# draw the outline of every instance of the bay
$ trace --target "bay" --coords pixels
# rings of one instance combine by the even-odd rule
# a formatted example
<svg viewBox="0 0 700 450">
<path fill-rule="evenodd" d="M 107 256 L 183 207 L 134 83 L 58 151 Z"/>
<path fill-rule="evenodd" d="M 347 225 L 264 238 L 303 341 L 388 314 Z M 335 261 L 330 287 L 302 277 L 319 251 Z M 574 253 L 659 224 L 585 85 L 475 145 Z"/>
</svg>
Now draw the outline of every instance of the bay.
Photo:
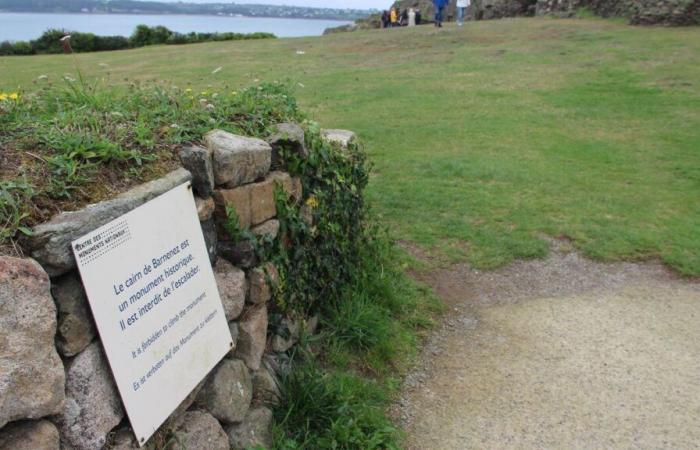
<svg viewBox="0 0 700 450">
<path fill-rule="evenodd" d="M 12 41 L 36 39 L 49 28 L 58 28 L 70 31 L 88 32 L 103 36 L 112 35 L 130 36 L 138 24 L 153 26 L 161 25 L 180 33 L 197 32 L 234 32 L 241 33 L 264 32 L 274 33 L 278 37 L 320 36 L 326 28 L 349 24 L 344 21 L 304 19 L 235 17 L 223 16 L 189 15 L 147 15 L 125 14 L 57 14 L 35 13 L 0 13 L 0 41 Z"/>
</svg>

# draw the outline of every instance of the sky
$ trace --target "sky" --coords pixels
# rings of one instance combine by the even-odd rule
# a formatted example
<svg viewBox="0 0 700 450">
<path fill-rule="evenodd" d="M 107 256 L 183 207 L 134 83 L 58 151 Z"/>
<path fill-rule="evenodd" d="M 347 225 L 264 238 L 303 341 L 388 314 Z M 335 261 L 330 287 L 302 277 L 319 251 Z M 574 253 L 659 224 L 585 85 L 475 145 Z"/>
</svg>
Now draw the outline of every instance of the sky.
<svg viewBox="0 0 700 450">
<path fill-rule="evenodd" d="M 347 8 L 368 9 L 372 8 L 379 9 L 384 9 L 390 6 L 394 0 L 242 0 L 231 2 L 224 0 L 182 0 L 186 2 L 199 3 L 236 3 L 259 4 L 291 5 L 298 6 L 337 8 Z M 162 1 L 179 1 L 177 0 L 159 0 Z"/>
</svg>

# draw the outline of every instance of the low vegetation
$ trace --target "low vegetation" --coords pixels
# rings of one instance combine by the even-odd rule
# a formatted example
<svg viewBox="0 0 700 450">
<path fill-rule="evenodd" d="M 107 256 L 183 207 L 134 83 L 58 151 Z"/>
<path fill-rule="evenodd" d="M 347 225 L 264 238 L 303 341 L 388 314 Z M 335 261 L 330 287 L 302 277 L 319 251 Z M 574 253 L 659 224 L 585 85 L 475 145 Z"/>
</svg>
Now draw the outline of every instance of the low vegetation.
<svg viewBox="0 0 700 450">
<path fill-rule="evenodd" d="M 312 38 L 203 44 L 183 47 L 150 47 L 122 52 L 75 55 L 89 76 L 150 80 L 167 78 L 184 87 L 189 81 L 199 91 L 228 83 L 244 84 L 289 79 L 304 86 L 297 89 L 298 100 L 310 117 L 329 127 L 350 128 L 362 135 L 375 170 L 367 192 L 376 214 L 397 236 L 417 244 L 442 261 L 466 261 L 480 268 L 497 267 L 519 258 L 545 257 L 549 248 L 543 235 L 567 237 L 585 254 L 603 260 L 658 258 L 682 274 L 700 276 L 700 240 L 696 239 L 700 218 L 698 207 L 700 160 L 696 142 L 700 141 L 700 28 L 641 28 L 601 19 L 524 19 L 472 22 L 461 28 L 449 26 L 439 31 L 426 27 L 365 31 Z M 51 56 L 0 59 L 1 90 L 31 89 L 38 75 L 71 72 L 73 57 Z M 220 66 L 222 70 L 212 78 L 211 72 Z"/>
<path fill-rule="evenodd" d="M 122 50 L 153 45 L 176 45 L 220 41 L 227 41 L 276 38 L 274 34 L 259 32 L 246 34 L 229 32 L 215 33 L 202 33 L 192 32 L 184 34 L 172 31 L 163 26 L 150 27 L 146 25 L 138 25 L 131 37 L 117 36 L 101 36 L 91 33 L 73 32 L 60 29 L 52 29 L 45 31 L 37 40 L 25 41 L 4 41 L 0 43 L 0 56 L 21 55 L 54 54 L 64 53 L 66 51 L 62 39 L 66 36 L 70 36 L 69 42 L 71 51 L 82 53 L 89 52 Z"/>
<path fill-rule="evenodd" d="M 354 143 L 345 152 L 322 139 L 318 125 L 305 119 L 288 85 L 273 82 L 237 90 L 230 86 L 221 89 L 197 91 L 164 83 L 130 83 L 126 86 L 108 87 L 102 82 L 85 80 L 79 73 L 76 78 L 67 77 L 54 85 L 46 81 L 35 91 L 0 93 L 0 143 L 3 147 L 0 186 L 2 237 L 5 250 L 18 253 L 22 235 L 31 233 L 31 226 L 61 210 L 76 208 L 157 176 L 177 165 L 176 149 L 182 142 L 198 142 L 206 131 L 216 128 L 251 136 L 267 136 L 273 123 L 292 121 L 305 123 L 309 158 L 302 158 L 283 151 L 286 169 L 302 179 L 306 199 L 301 204 L 290 201 L 279 191 L 277 197 L 282 239 L 254 241 L 262 258 L 273 261 L 279 268 L 281 281 L 271 313 L 273 318 L 320 316 L 320 334 L 312 339 L 304 336 L 301 350 L 289 356 L 294 360 L 291 372 L 281 380 L 281 400 L 275 411 L 275 446 L 279 449 L 315 448 L 378 449 L 398 448 L 401 436 L 385 414 L 396 380 L 415 348 L 417 335 L 428 326 L 437 306 L 427 292 L 406 278 L 401 267 L 403 260 L 369 212 L 363 196 L 371 171 L 362 147 Z M 249 231 L 239 229 L 233 213 L 228 227 L 234 239 L 255 239 Z"/>
<path fill-rule="evenodd" d="M 108 197 L 146 179 L 154 178 L 177 165 L 175 147 L 184 142 L 199 140 L 206 131 L 217 128 L 252 136 L 262 136 L 271 123 L 296 119 L 298 115 L 295 100 L 282 85 L 274 83 L 238 90 L 225 86 L 217 91 L 178 87 L 165 83 L 158 84 L 133 82 L 126 86 L 107 88 L 100 81 L 89 81 L 78 75 L 66 77 L 55 85 L 44 80 L 38 91 L 0 94 L 0 144 L 2 148 L 0 176 L 0 197 L 6 200 L 0 208 L 0 247 L 12 250 L 10 243 L 38 222 L 46 220 L 59 211 Z"/>
</svg>

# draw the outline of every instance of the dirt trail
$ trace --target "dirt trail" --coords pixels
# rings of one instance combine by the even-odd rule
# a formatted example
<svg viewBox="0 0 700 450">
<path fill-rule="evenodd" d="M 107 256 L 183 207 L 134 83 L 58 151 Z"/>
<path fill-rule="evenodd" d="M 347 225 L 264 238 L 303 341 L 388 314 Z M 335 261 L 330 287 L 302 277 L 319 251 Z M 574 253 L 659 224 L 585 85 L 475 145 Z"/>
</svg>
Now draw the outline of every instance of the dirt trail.
<svg viewBox="0 0 700 450">
<path fill-rule="evenodd" d="M 408 377 L 394 415 L 408 433 L 407 449 L 421 450 L 535 448 L 549 449 L 650 448 L 687 449 L 700 447 L 700 283 L 682 280 L 657 263 L 597 263 L 584 258 L 559 242 L 548 260 L 519 262 L 495 272 L 481 272 L 460 265 L 423 276 L 450 307 L 443 324 L 430 338 L 414 371 Z"/>
</svg>

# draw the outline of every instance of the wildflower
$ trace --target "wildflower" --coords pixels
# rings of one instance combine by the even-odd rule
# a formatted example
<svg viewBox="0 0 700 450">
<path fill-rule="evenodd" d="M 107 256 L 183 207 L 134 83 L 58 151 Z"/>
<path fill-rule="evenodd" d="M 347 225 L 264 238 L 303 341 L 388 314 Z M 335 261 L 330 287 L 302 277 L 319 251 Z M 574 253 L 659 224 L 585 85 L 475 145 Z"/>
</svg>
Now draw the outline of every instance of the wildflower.
<svg viewBox="0 0 700 450">
<path fill-rule="evenodd" d="M 306 200 L 305 204 L 311 208 L 315 208 L 318 207 L 318 203 L 319 204 L 317 199 L 315 196 L 311 196 Z"/>
<path fill-rule="evenodd" d="M 192 92 L 192 89 L 191 88 L 187 88 L 186 87 L 185 92 L 188 92 L 186 93 Z"/>
<path fill-rule="evenodd" d="M 212 96 L 212 98 L 217 98 L 219 94 L 217 93 L 213 93 Z"/>
<path fill-rule="evenodd" d="M 170 125 L 170 128 L 177 129 L 179 128 L 179 125 L 174 123 Z"/>
<path fill-rule="evenodd" d="M 222 70 L 222 67 L 220 66 L 218 67 L 211 72 L 213 74 L 215 74 Z"/>
<path fill-rule="evenodd" d="M 48 75 L 43 74 L 39 76 L 36 78 L 39 80 L 48 80 Z"/>
<path fill-rule="evenodd" d="M 232 91 L 231 94 L 231 96 L 236 96 L 238 94 L 237 91 Z"/>
<path fill-rule="evenodd" d="M 306 54 L 306 52 L 301 50 L 297 50 L 296 53 L 298 55 L 302 55 Z"/>
<path fill-rule="evenodd" d="M 203 96 L 207 96 L 209 94 L 208 91 L 202 91 L 201 94 Z"/>
<path fill-rule="evenodd" d="M 2 92 L 0 92 L 0 101 L 3 101 L 7 99 L 8 97 L 8 95 Z"/>
<path fill-rule="evenodd" d="M 215 109 L 215 106 L 212 104 L 210 103 L 206 105 L 206 108 L 211 110 Z"/>
</svg>

